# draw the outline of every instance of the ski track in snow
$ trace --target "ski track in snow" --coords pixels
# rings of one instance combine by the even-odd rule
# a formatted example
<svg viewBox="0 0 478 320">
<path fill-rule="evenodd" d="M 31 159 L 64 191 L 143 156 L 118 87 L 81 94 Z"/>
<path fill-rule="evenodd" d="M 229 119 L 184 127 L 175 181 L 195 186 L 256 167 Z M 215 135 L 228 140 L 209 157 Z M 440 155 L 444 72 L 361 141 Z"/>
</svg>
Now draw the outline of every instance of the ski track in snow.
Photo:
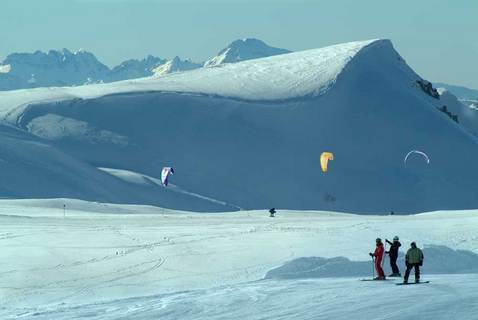
<svg viewBox="0 0 478 320">
<path fill-rule="evenodd" d="M 145 185 L 149 183 L 153 184 L 158 187 L 163 188 L 167 188 L 168 190 L 204 200 L 220 205 L 234 208 L 238 210 L 244 210 L 241 207 L 209 197 L 185 190 L 174 184 L 170 183 L 169 182 L 168 187 L 164 186 L 159 178 L 156 178 L 143 174 L 128 170 L 121 169 L 105 168 L 100 167 L 99 169 L 112 175 L 118 178 L 130 183 L 141 184 Z"/>
<path fill-rule="evenodd" d="M 141 213 L 141 206 L 124 206 L 122 211 L 128 213 L 136 207 L 136 214 L 114 214 L 119 205 L 103 207 L 95 203 L 72 201 L 72 205 L 85 211 L 69 211 L 64 219 L 62 209 L 50 207 L 55 203 L 50 200 L 43 205 L 31 206 L 29 201 L 0 201 L 0 221 L 3 229 L 0 235 L 0 318 L 5 319 L 68 319 L 76 317 L 90 319 L 214 319 L 235 318 L 262 319 L 266 318 L 345 319 L 353 314 L 365 319 L 407 319 L 420 310 L 420 319 L 452 319 L 454 314 L 460 319 L 471 319 L 477 310 L 476 275 L 432 275 L 424 273 L 423 278 L 432 282 L 419 288 L 392 288 L 393 282 L 363 284 L 355 278 L 301 279 L 291 280 L 260 280 L 270 270 L 299 257 L 330 257 L 343 256 L 355 261 L 367 261 L 375 236 L 390 237 L 400 234 L 404 251 L 411 240 L 416 240 L 420 245 L 442 245 L 478 253 L 478 239 L 476 232 L 478 217 L 475 212 L 440 212 L 410 216 L 360 216 L 322 212 L 279 211 L 276 218 L 269 218 L 266 211 L 248 211 L 220 214 L 203 214 L 168 211 L 158 208 L 155 215 Z M 374 296 L 395 297 L 402 306 L 401 312 L 392 310 L 380 299 L 374 301 Z M 145 207 L 146 212 L 154 212 L 154 208 Z"/>
<path fill-rule="evenodd" d="M 263 319 L 376 319 L 385 319 L 396 320 L 417 318 L 423 320 L 448 319 L 473 319 L 478 310 L 478 306 L 475 302 L 478 297 L 472 281 L 478 280 L 476 274 L 467 277 L 453 276 L 431 277 L 432 283 L 418 287 L 399 288 L 390 283 L 361 283 L 354 279 L 311 280 L 289 281 L 261 281 L 232 286 L 220 287 L 214 289 L 182 292 L 169 295 L 161 295 L 110 301 L 94 304 L 79 305 L 74 307 L 62 306 L 58 309 L 46 308 L 40 311 L 26 312 L 19 318 L 52 319 L 82 318 L 89 319 Z M 389 297 L 393 297 L 394 305 L 385 302 Z"/>
</svg>

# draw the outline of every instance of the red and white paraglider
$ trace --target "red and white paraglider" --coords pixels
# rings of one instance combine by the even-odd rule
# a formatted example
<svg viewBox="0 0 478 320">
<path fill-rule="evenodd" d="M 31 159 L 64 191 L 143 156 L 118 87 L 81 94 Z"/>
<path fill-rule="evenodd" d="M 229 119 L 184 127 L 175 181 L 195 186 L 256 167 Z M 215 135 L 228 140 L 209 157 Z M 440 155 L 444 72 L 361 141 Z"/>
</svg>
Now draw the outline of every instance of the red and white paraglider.
<svg viewBox="0 0 478 320">
<path fill-rule="evenodd" d="M 174 174 L 174 169 L 171 167 L 165 167 L 162 169 L 161 176 L 161 181 L 164 186 L 168 186 L 169 177 Z"/>
</svg>

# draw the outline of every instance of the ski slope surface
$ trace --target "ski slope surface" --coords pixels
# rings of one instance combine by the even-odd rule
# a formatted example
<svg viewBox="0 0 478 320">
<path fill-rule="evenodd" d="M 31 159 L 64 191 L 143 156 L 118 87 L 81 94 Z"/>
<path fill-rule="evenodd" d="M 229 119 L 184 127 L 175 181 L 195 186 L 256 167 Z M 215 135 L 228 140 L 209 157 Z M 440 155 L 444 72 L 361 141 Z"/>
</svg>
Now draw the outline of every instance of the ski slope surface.
<svg viewBox="0 0 478 320">
<path fill-rule="evenodd" d="M 2 225 L 0 236 L 0 318 L 5 319 L 232 319 L 240 318 L 255 319 L 289 318 L 300 319 L 455 319 L 475 319 L 478 311 L 476 284 L 478 280 L 478 216 L 476 211 L 435 212 L 405 216 L 364 216 L 327 212 L 279 211 L 274 219 L 265 211 L 246 211 L 218 214 L 182 212 L 147 206 L 118 205 L 63 199 L 47 200 L 0 200 L 0 221 Z M 401 255 L 413 240 L 423 249 L 426 256 L 421 278 L 431 283 L 417 286 L 395 286 L 396 280 L 381 282 L 362 282 L 357 280 L 372 277 L 371 262 L 367 252 L 373 251 L 375 237 L 390 238 L 398 234 L 402 243 Z M 386 259 L 385 272 L 391 272 Z M 399 263 L 403 274 L 403 262 Z M 393 299 L 393 309 L 389 303 Z"/>
</svg>

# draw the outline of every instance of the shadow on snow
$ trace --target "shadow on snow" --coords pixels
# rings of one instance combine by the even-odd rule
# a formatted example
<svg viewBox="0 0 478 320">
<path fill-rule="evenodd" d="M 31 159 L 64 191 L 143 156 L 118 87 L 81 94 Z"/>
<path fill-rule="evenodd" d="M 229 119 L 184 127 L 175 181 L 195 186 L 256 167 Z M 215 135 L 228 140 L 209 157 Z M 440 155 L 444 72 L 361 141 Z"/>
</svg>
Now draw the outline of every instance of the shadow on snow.
<svg viewBox="0 0 478 320">
<path fill-rule="evenodd" d="M 281 266 L 273 269 L 268 272 L 264 278 L 269 279 L 325 278 L 334 277 L 371 276 L 373 268 L 372 260 L 364 261 L 352 261 L 344 257 L 323 258 L 321 257 L 302 257 L 288 262 Z M 478 273 L 478 255 L 470 251 L 462 250 L 454 250 L 445 246 L 433 246 L 428 246 L 423 249 L 425 259 L 422 271 L 426 274 L 453 274 Z M 404 254 L 400 252 L 398 263 L 403 275 L 405 269 Z M 390 272 L 388 255 L 384 262 L 384 269 L 386 273 Z"/>
</svg>

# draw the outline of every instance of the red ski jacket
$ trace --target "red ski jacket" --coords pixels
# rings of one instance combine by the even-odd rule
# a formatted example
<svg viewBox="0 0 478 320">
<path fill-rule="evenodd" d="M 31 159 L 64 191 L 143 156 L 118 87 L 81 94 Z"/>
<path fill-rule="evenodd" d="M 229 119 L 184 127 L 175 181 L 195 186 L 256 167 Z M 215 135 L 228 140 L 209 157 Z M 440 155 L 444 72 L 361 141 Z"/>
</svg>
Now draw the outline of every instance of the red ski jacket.
<svg viewBox="0 0 478 320">
<path fill-rule="evenodd" d="M 383 244 L 381 244 L 377 246 L 374 252 L 374 257 L 375 257 L 377 262 L 380 262 L 382 260 L 384 252 L 384 248 Z"/>
</svg>

